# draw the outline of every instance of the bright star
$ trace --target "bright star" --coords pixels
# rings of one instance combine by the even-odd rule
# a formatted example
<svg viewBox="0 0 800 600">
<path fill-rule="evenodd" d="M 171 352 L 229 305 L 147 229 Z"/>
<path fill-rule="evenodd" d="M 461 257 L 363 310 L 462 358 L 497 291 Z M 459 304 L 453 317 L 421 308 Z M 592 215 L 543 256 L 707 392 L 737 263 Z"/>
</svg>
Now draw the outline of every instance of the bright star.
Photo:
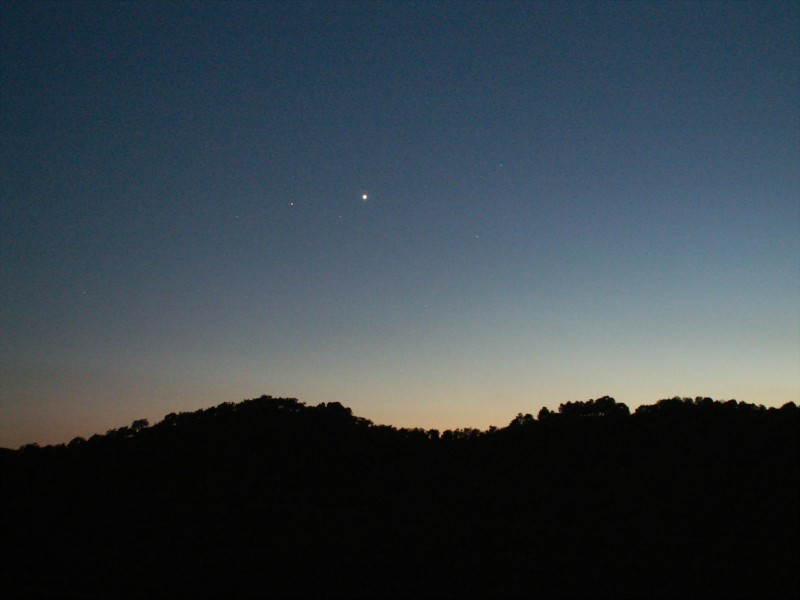
<svg viewBox="0 0 800 600">
<path fill-rule="evenodd" d="M 361 197 L 363 201 L 366 201 L 368 198 L 368 196 L 365 192 Z"/>
</svg>

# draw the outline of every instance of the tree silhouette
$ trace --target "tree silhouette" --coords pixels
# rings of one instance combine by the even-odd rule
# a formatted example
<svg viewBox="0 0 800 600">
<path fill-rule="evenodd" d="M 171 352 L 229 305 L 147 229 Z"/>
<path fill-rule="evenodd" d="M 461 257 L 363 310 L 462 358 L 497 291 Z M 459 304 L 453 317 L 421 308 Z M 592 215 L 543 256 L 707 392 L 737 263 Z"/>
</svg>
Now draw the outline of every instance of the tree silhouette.
<svg viewBox="0 0 800 600">
<path fill-rule="evenodd" d="M 608 396 L 604 396 L 595 400 L 593 399 L 583 402 L 568 402 L 559 406 L 559 414 L 565 417 L 626 417 L 631 413 L 625 404 L 618 403 L 612 398 Z"/>
<path fill-rule="evenodd" d="M 429 430 L 376 425 L 337 402 L 308 406 L 296 399 L 263 397 L 168 416 L 151 427 L 144 418 L 104 434 L 44 448 L 31 444 L 1 453 L 3 484 L 0 539 L 4 560 L 0 584 L 4 597 L 318 598 L 429 597 L 489 598 L 568 597 L 797 597 L 800 478 L 796 464 L 800 411 L 794 403 L 771 409 L 734 401 L 674 397 L 631 411 L 610 397 L 562 404 L 555 412 L 543 407 L 536 418 L 520 411 L 505 428 Z"/>
</svg>

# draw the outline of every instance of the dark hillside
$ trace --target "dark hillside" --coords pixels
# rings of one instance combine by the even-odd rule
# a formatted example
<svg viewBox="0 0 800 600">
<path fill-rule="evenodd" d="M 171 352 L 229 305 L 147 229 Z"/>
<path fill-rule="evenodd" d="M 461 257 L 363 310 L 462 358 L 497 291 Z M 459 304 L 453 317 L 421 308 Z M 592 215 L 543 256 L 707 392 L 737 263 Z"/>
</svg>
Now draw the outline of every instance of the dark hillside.
<svg viewBox="0 0 800 600">
<path fill-rule="evenodd" d="M 32 446 L 2 453 L 2 593 L 5 598 L 344 597 L 593 597 L 662 598 L 685 597 L 796 598 L 800 593 L 800 479 L 798 468 L 800 410 L 793 404 L 769 410 L 744 403 L 675 398 L 639 408 L 634 414 L 610 398 L 564 404 L 558 411 L 516 416 L 506 428 L 439 432 L 377 426 L 335 402 L 311 407 L 296 400 L 266 397 L 170 416 L 151 427 L 144 421 L 64 446 L 40 448 Z"/>
</svg>

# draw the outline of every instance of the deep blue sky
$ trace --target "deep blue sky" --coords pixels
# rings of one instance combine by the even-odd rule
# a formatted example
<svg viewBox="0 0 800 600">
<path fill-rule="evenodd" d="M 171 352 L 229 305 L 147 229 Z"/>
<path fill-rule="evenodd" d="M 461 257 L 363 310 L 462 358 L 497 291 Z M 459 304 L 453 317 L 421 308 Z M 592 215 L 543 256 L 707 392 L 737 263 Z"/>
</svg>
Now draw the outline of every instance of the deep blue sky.
<svg viewBox="0 0 800 600">
<path fill-rule="evenodd" d="M 5 2 L 0 5 L 0 149 L 2 221 L 0 255 L 0 446 L 61 442 L 146 418 L 267 394 L 345 403 L 361 416 L 400 426 L 450 427 L 505 425 L 515 414 L 608 394 L 632 407 L 674 395 L 731 398 L 770 406 L 800 399 L 800 6 L 796 1 L 751 3 L 449 2 L 130 3 Z"/>
</svg>

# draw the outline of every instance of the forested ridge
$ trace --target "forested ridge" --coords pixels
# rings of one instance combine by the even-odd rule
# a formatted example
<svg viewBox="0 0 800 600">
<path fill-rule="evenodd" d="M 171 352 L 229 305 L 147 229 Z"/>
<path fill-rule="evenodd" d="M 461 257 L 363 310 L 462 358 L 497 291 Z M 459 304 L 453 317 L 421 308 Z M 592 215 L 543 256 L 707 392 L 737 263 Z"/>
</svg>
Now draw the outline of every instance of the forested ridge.
<svg viewBox="0 0 800 600">
<path fill-rule="evenodd" d="M 506 427 L 438 431 L 377 425 L 335 402 L 310 407 L 296 399 L 264 397 L 166 417 L 152 427 L 145 419 L 91 438 L 43 448 L 33 445 L 2 452 L 2 593 L 4 597 L 52 598 L 437 597 L 588 597 L 665 598 L 684 597 L 797 598 L 800 594 L 800 474 L 798 470 L 800 410 L 794 403 L 770 409 L 741 402 L 674 398 L 637 408 L 634 413 L 611 397 L 563 404 L 556 410 L 516 415 Z"/>
</svg>

